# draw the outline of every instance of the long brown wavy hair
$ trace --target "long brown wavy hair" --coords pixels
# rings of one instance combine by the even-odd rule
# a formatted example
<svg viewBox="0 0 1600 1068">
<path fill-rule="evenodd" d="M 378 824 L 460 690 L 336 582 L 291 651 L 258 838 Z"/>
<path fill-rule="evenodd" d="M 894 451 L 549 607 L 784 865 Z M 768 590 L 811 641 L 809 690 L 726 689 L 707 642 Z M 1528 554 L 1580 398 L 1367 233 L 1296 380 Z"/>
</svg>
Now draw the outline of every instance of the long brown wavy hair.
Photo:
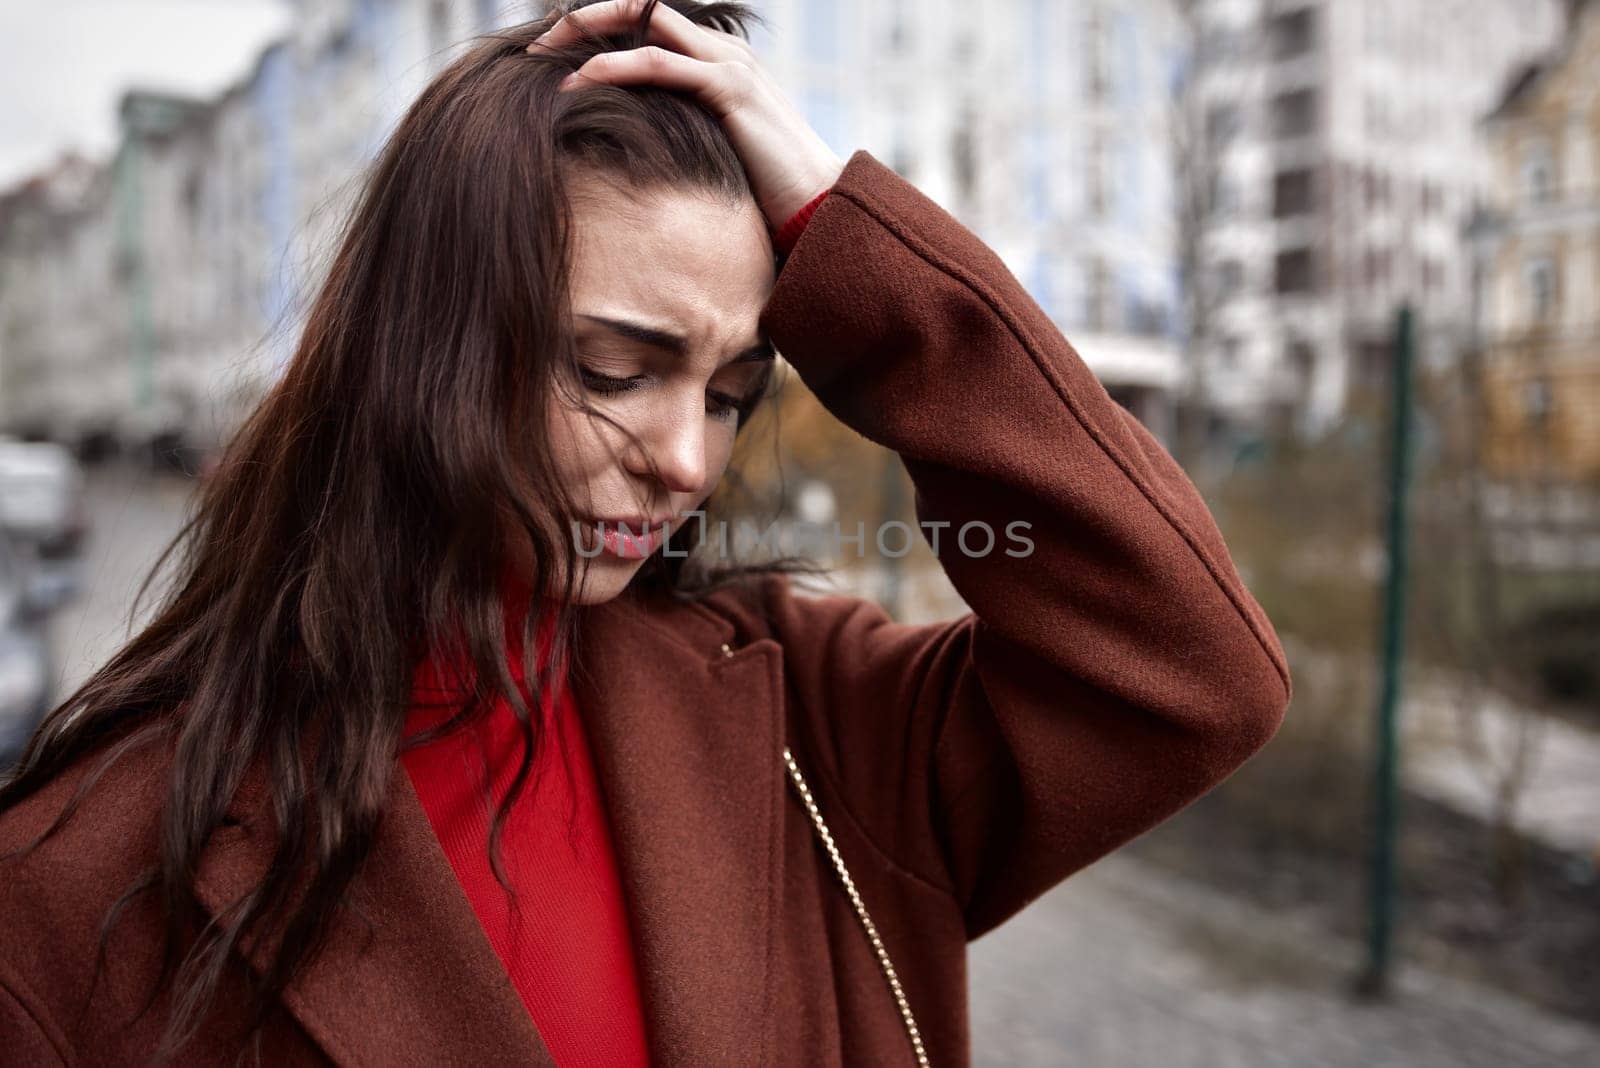
<svg viewBox="0 0 1600 1068">
<path fill-rule="evenodd" d="M 533 584 L 563 572 L 565 595 L 555 599 L 549 661 L 562 663 L 577 634 L 569 601 L 582 576 L 564 532 L 576 512 L 548 457 L 544 415 L 553 391 L 579 379 L 568 311 L 572 183 L 595 170 L 635 188 L 707 191 L 735 200 L 752 196 L 741 163 L 717 120 L 684 94 L 653 88 L 598 87 L 558 94 L 557 81 L 598 51 L 644 45 L 652 0 L 629 32 L 529 54 L 524 48 L 579 2 L 564 3 L 541 19 L 480 37 L 421 93 L 372 163 L 284 373 L 230 441 L 185 524 L 145 583 L 170 563 L 174 576 L 150 623 L 45 720 L 0 791 L 0 812 L 21 802 L 77 761 L 98 753 L 100 761 L 40 841 L 59 831 L 107 765 L 139 747 L 167 743 L 175 753 L 160 821 L 160 856 L 117 902 L 101 931 L 101 960 L 117 915 L 140 894 L 157 894 L 165 919 L 165 954 L 157 988 L 174 992 L 160 1054 L 174 1054 L 199 1030 L 242 937 L 276 943 L 275 957 L 254 984 L 251 1014 L 255 1033 L 288 983 L 320 952 L 345 892 L 372 847 L 397 761 L 418 653 L 441 648 L 469 658 L 471 683 L 460 713 L 413 744 L 466 725 L 503 700 L 522 723 L 523 753 L 515 784 L 497 806 L 488 844 L 497 876 L 500 826 L 527 778 L 542 732 L 507 669 L 501 577 L 518 538 L 532 550 Z M 226 923 L 207 925 L 193 893 L 196 864 L 253 764 L 261 763 L 279 827 L 272 865 Z M 805 567 L 801 561 L 709 566 L 692 550 L 701 525 L 690 521 L 633 579 L 688 598 L 756 569 Z M 755 16 L 744 4 L 666 0 L 696 23 L 745 36 Z M 532 612 L 523 620 L 524 669 L 535 709 L 540 688 Z M 740 409 L 739 428 L 772 389 L 770 375 Z"/>
</svg>

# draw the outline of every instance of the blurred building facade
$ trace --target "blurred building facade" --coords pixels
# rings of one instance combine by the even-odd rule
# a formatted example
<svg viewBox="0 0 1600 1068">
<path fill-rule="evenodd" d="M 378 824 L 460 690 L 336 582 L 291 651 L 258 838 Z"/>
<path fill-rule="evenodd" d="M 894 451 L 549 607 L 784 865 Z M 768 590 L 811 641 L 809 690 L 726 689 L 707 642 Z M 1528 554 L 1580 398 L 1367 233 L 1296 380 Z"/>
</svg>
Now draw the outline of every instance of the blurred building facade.
<svg viewBox="0 0 1600 1068">
<path fill-rule="evenodd" d="M 1180 370 L 1177 271 L 1169 117 L 1173 80 L 1182 60 L 1183 41 L 1175 7 L 1169 0 L 1000 0 L 980 5 L 954 0 L 771 0 L 759 5 L 771 27 L 755 41 L 765 60 L 825 139 L 842 155 L 863 147 L 917 185 L 984 239 L 1056 321 L 1111 392 L 1160 436 L 1165 436 Z"/>
<path fill-rule="evenodd" d="M 113 298 L 118 291 L 115 278 L 116 221 L 112 211 L 112 174 L 107 168 L 73 155 L 64 156 L 55 167 L 30 179 L 0 199 L 0 369 L 0 392 L 6 429 L 41 438 L 92 422 L 89 403 L 112 409 L 119 401 L 106 390 L 79 391 L 85 375 L 94 374 L 108 347 L 121 344 L 127 321 Z"/>
<path fill-rule="evenodd" d="M 298 0 L 291 33 L 265 50 L 246 78 L 214 100 L 189 100 L 135 89 L 121 102 L 122 140 L 105 173 L 73 180 L 92 165 L 72 165 L 1 198 L 0 418 L 9 429 L 76 442 L 146 443 L 179 436 L 206 447 L 220 442 L 270 383 L 293 343 L 297 312 L 315 283 L 368 162 L 416 93 L 475 33 L 538 15 L 545 4 L 508 0 Z M 1172 79 L 1183 45 L 1171 0 L 1010 0 L 979 6 L 953 0 L 766 0 L 755 5 L 769 23 L 753 35 L 759 52 L 827 141 L 842 155 L 863 146 L 930 193 L 987 241 L 1057 321 L 1117 398 L 1163 435 L 1179 370 L 1171 159 L 1166 129 Z"/>
<path fill-rule="evenodd" d="M 1571 28 L 1560 47 L 1525 69 L 1485 123 L 1493 154 L 1495 193 L 1486 223 L 1483 308 L 1487 429 L 1484 457 L 1497 473 L 1572 480 L 1600 479 L 1600 2 L 1573 3 Z"/>
<path fill-rule="evenodd" d="M 824 138 L 842 154 L 864 146 L 929 193 L 989 243 L 1074 342 L 1111 392 L 1165 438 L 1174 391 L 1195 390 L 1228 421 L 1322 427 L 1343 412 L 1352 391 L 1382 384 L 1394 307 L 1404 298 L 1419 307 L 1428 349 L 1447 356 L 1470 327 L 1471 257 L 1462 255 L 1461 226 L 1496 182 L 1480 123 L 1516 67 L 1548 50 L 1562 28 L 1562 0 L 1080 0 L 1005 0 L 980 7 L 955 0 L 765 0 L 754 44 Z M 0 417 L 7 429 L 79 442 L 185 437 L 216 444 L 265 390 L 293 342 L 299 300 L 312 289 L 368 162 L 416 92 L 473 34 L 535 15 L 543 4 L 497 0 L 299 0 L 291 35 L 267 49 L 242 82 L 211 101 L 131 91 L 122 104 L 123 141 L 104 175 L 76 160 L 0 199 Z M 1184 156 L 1184 111 L 1197 111 L 1204 152 Z M 1185 183 L 1204 185 L 1197 219 Z M 1185 234 L 1198 231 L 1193 263 Z"/>
<path fill-rule="evenodd" d="M 289 36 L 267 46 L 244 78 L 213 99 L 194 99 L 136 89 L 119 102 L 120 138 L 114 157 L 102 165 L 69 156 L 53 169 L 0 196 L 0 429 L 68 442 L 85 450 L 182 443 L 209 449 L 220 443 L 269 386 L 293 345 L 301 303 L 315 283 L 365 166 L 414 94 L 474 33 L 531 16 L 531 4 L 482 0 L 295 0 L 296 16 Z"/>
<path fill-rule="evenodd" d="M 1462 252 L 1462 226 L 1491 191 L 1492 170 L 1478 124 L 1516 69 L 1552 46 L 1563 26 L 1562 0 L 1196 0 L 1187 5 L 1197 42 L 1193 106 L 1200 109 L 1201 163 L 1189 176 L 1206 187 L 1193 226 L 1200 232 L 1196 284 L 1203 287 L 1205 335 L 1198 339 L 1193 367 L 1200 388 L 1224 418 L 1243 424 L 1275 423 L 1313 434 L 1343 414 L 1354 392 L 1384 388 L 1395 309 L 1404 300 L 1418 310 L 1424 357 L 1443 362 L 1471 339 L 1471 270 Z"/>
</svg>

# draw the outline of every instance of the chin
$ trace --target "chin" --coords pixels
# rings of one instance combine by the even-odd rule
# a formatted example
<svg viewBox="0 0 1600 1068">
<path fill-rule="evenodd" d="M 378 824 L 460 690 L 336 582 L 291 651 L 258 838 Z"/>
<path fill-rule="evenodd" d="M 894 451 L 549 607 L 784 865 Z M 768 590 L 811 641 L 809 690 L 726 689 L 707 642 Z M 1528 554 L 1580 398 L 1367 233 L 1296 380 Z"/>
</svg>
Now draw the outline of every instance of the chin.
<svg viewBox="0 0 1600 1068">
<path fill-rule="evenodd" d="M 588 567 L 580 577 L 578 588 L 571 602 L 575 605 L 596 605 L 612 600 L 623 592 L 643 565 L 644 560 L 625 560 L 605 553 L 587 561 Z M 553 589 L 548 592 L 551 597 L 559 596 L 560 589 Z"/>
</svg>

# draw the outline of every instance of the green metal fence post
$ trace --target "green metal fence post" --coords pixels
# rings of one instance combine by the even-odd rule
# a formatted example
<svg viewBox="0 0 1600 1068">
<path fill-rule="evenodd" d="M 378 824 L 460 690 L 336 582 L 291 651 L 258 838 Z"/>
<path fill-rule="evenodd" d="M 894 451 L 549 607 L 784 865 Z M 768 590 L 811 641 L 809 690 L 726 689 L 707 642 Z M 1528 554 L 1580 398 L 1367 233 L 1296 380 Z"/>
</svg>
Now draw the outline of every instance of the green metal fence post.
<svg viewBox="0 0 1600 1068">
<path fill-rule="evenodd" d="M 1372 996 L 1383 995 L 1388 985 L 1396 901 L 1396 846 L 1399 817 L 1399 757 L 1398 712 L 1403 668 L 1408 557 L 1407 493 L 1411 471 L 1412 401 L 1412 370 L 1415 343 L 1413 314 L 1410 306 L 1402 306 L 1397 317 L 1394 351 L 1393 398 L 1386 526 L 1387 564 L 1383 598 L 1382 641 L 1377 716 L 1373 817 L 1370 869 L 1367 965 L 1357 984 L 1357 992 Z"/>
</svg>

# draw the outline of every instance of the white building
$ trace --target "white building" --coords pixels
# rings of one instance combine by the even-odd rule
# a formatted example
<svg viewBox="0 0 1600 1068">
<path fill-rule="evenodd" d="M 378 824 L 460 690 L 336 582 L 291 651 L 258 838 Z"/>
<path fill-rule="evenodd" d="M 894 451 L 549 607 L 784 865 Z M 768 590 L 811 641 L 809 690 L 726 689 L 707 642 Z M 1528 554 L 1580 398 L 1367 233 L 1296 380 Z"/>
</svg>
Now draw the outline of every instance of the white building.
<svg viewBox="0 0 1600 1068">
<path fill-rule="evenodd" d="M 35 349 L 14 346 L 19 389 L 9 422 L 24 414 L 69 440 L 109 433 L 132 445 L 182 435 L 195 445 L 215 445 L 266 388 L 289 352 L 368 164 L 420 89 L 476 34 L 531 17 L 546 5 L 508 0 L 301 0 L 289 37 L 267 49 L 242 82 L 210 101 L 135 91 L 123 100 L 123 142 L 107 170 L 103 226 L 68 239 L 60 222 L 25 257 L 107 276 L 93 287 L 62 284 L 60 293 L 116 293 L 98 302 L 104 315 L 71 319 L 19 287 L 8 299 L 37 320 Z M 769 0 L 755 5 L 770 23 L 753 40 L 780 82 L 841 156 L 864 146 L 942 203 L 990 244 L 1064 330 L 1112 393 L 1162 435 L 1179 369 L 1170 139 L 1166 126 L 1181 43 L 1171 0 L 1006 0 L 979 6 L 957 0 Z"/>
<path fill-rule="evenodd" d="M 1562 26 L 1562 0 L 1198 0 L 1199 37 L 1197 94 L 1210 147 L 1210 216 L 1205 220 L 1201 282 L 1209 293 L 1208 337 L 1198 370 L 1212 402 L 1239 423 L 1292 422 L 1313 433 L 1339 417 L 1353 391 L 1383 387 L 1395 309 L 1405 300 L 1418 309 L 1424 355 L 1440 360 L 1459 347 L 1468 328 L 1470 276 L 1461 233 L 1473 207 L 1488 195 L 1491 168 L 1477 125 L 1514 70 L 1549 47 Z"/>
<path fill-rule="evenodd" d="M 349 214 L 366 164 L 374 159 L 384 140 L 428 81 L 466 48 L 472 36 L 534 17 L 542 5 L 519 0 L 294 0 L 297 12 L 290 44 L 294 67 L 293 150 L 296 158 L 298 227 L 292 252 L 302 289 L 311 287 L 325 269 L 336 229 Z"/>
<path fill-rule="evenodd" d="M 1111 392 L 1161 435 L 1167 430 L 1170 392 L 1178 380 L 1177 275 L 1169 120 L 1172 85 L 1183 45 L 1171 0 L 999 0 L 981 5 L 955 0 L 766 0 L 757 6 L 769 24 L 752 35 L 763 60 L 822 136 L 842 156 L 864 147 L 951 211 L 992 247 L 1060 326 Z"/>
<path fill-rule="evenodd" d="M 134 446 L 180 439 L 203 446 L 216 445 L 268 386 L 297 336 L 304 299 L 313 290 L 364 167 L 417 91 L 473 33 L 530 16 L 528 4 L 427 0 L 339 0 L 302 4 L 290 37 L 265 49 L 246 77 L 214 99 L 199 100 L 134 89 L 119 104 L 122 133 L 116 156 L 102 165 L 74 159 L 7 195 L 0 207 L 0 416 L 6 428 L 81 444 L 106 439 Z"/>
<path fill-rule="evenodd" d="M 0 416 L 9 430 L 32 436 L 46 436 L 63 427 L 73 437 L 91 432 L 105 415 L 104 391 L 84 388 L 100 373 L 99 360 L 106 346 L 118 344 L 121 339 L 123 292 L 115 267 L 115 227 L 110 176 L 104 167 L 70 154 L 52 168 L 0 198 Z"/>
</svg>

